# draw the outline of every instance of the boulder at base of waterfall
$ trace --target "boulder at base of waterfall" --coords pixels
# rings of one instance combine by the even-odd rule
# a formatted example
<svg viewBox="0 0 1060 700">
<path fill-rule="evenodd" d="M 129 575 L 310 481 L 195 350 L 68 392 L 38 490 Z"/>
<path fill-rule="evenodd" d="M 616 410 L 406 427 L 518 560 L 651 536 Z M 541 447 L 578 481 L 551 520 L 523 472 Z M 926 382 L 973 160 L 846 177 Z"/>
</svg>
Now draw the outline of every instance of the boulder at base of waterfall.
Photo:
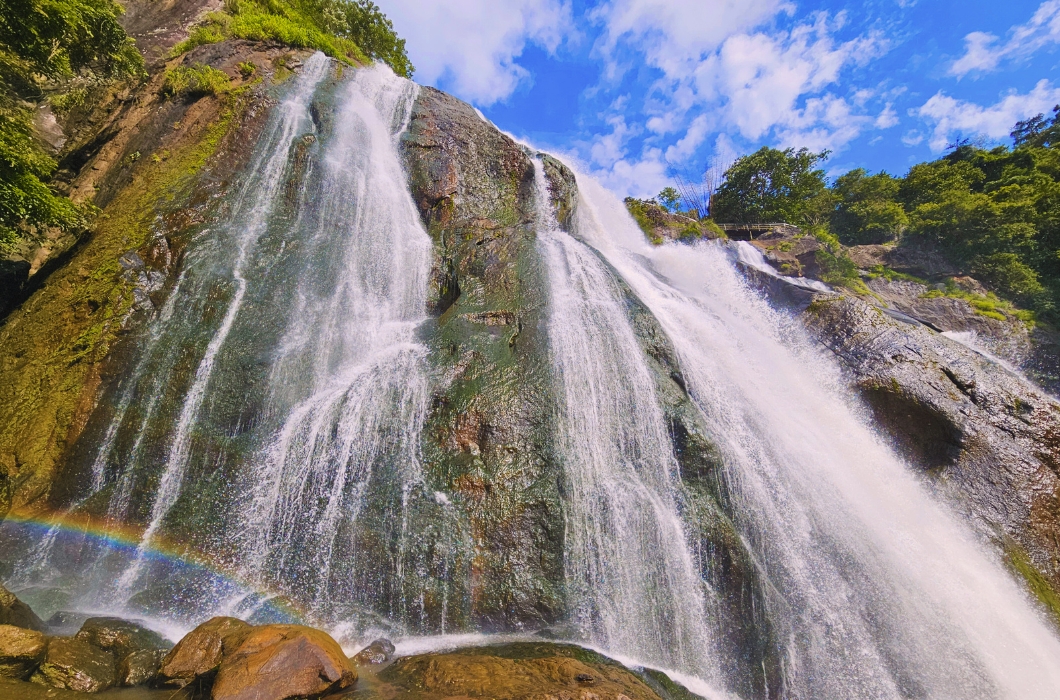
<svg viewBox="0 0 1060 700">
<path fill-rule="evenodd" d="M 157 633 L 132 622 L 112 617 L 99 617 L 86 619 L 75 638 L 112 653 L 119 662 L 133 652 L 149 650 L 149 651 L 169 649 L 172 645 Z"/>
<path fill-rule="evenodd" d="M 278 624 L 255 627 L 239 648 L 223 660 L 212 689 L 212 700 L 284 700 L 288 698 L 316 697 L 352 686 L 357 679 L 357 675 L 338 643 L 324 632 L 303 626 Z"/>
<path fill-rule="evenodd" d="M 355 664 L 362 665 L 381 665 L 390 661 L 393 657 L 395 650 L 393 643 L 386 639 L 377 639 L 356 654 L 352 659 Z"/>
<path fill-rule="evenodd" d="M 0 584 L 0 624 L 10 625 L 43 632 L 47 631 L 47 626 L 33 611 L 28 605 L 21 601 L 12 593 Z"/>
<path fill-rule="evenodd" d="M 160 664 L 162 651 L 157 650 L 145 649 L 131 652 L 118 663 L 117 681 L 119 685 L 128 687 L 142 685 L 147 683 L 156 677 Z"/>
<path fill-rule="evenodd" d="M 0 677 L 15 678 L 22 679 L 27 677 L 43 659 L 47 648 L 47 642 L 42 632 L 22 628 L 11 625 L 0 625 Z"/>
<path fill-rule="evenodd" d="M 653 672 L 637 673 L 600 654 L 573 645 L 525 642 L 403 657 L 378 675 L 379 683 L 364 690 L 368 699 L 413 696 L 421 700 L 440 700 L 453 697 L 504 698 L 508 700 L 667 700 L 686 700 L 696 697 L 661 674 Z"/>
<path fill-rule="evenodd" d="M 102 650 L 82 640 L 67 638 L 54 638 L 49 641 L 44 660 L 30 679 L 34 683 L 82 692 L 91 693 L 102 691 L 115 684 L 115 656 L 110 652 Z"/>
<path fill-rule="evenodd" d="M 158 674 L 159 685 L 181 688 L 187 685 L 200 676 L 212 673 L 218 669 L 221 663 L 222 657 L 231 653 L 242 644 L 253 628 L 244 621 L 230 617 L 215 617 L 200 625 L 190 632 L 175 646 L 163 658 Z"/>
</svg>

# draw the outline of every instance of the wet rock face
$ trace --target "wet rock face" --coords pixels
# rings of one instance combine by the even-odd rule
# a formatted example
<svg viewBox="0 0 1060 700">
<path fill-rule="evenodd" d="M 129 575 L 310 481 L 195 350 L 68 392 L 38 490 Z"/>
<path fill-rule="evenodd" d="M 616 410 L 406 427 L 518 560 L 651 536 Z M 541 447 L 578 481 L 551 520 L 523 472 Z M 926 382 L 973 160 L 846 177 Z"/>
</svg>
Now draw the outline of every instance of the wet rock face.
<svg viewBox="0 0 1060 700">
<path fill-rule="evenodd" d="M 234 652 L 250 634 L 252 627 L 240 619 L 228 617 L 215 617 L 192 630 L 162 659 L 158 674 L 158 680 L 161 685 L 182 688 L 199 677 L 212 673 L 218 669 L 224 655 Z"/>
<path fill-rule="evenodd" d="M 117 670 L 117 684 L 126 687 L 143 685 L 153 680 L 156 676 L 159 669 L 162 654 L 160 650 L 144 649 L 130 653 L 119 662 Z"/>
<path fill-rule="evenodd" d="M 413 198 L 435 246 L 428 301 L 436 319 L 426 331 L 437 380 L 425 426 L 424 456 L 430 487 L 458 522 L 446 524 L 462 553 L 457 566 L 461 572 L 446 591 L 429 591 L 427 613 L 434 629 L 440 628 L 442 602 L 447 601 L 448 625 L 489 630 L 538 627 L 558 619 L 562 613 L 562 521 L 556 467 L 547 452 L 547 426 L 551 400 L 548 388 L 543 275 L 537 258 L 534 225 L 534 168 L 529 154 L 463 103 L 432 88 L 422 88 L 402 143 Z"/>
<path fill-rule="evenodd" d="M 356 673 L 336 642 L 326 634 L 311 628 L 294 625 L 267 625 L 253 629 L 240 646 L 223 660 L 212 688 L 212 700 L 283 700 L 287 698 L 314 697 L 351 687 L 357 679 Z"/>
<path fill-rule="evenodd" d="M 88 693 L 96 693 L 115 685 L 115 659 L 112 653 L 100 649 L 82 640 L 62 638 L 54 638 L 49 641 L 45 659 L 30 678 L 32 682 L 64 689 Z"/>
<path fill-rule="evenodd" d="M 1001 537 L 1006 550 L 1017 545 L 1056 590 L 1060 590 L 1060 403 L 1029 383 L 969 349 L 922 326 L 896 321 L 864 302 L 847 297 L 818 298 L 803 317 L 812 333 L 844 363 L 878 422 L 912 463 L 934 471 L 941 491 L 949 495 L 955 505 L 979 523 L 990 537 Z"/>
<path fill-rule="evenodd" d="M 47 641 L 41 632 L 22 628 L 10 625 L 0 625 L 0 677 L 15 678 L 22 679 L 27 677 L 43 659 L 47 648 Z"/>
</svg>

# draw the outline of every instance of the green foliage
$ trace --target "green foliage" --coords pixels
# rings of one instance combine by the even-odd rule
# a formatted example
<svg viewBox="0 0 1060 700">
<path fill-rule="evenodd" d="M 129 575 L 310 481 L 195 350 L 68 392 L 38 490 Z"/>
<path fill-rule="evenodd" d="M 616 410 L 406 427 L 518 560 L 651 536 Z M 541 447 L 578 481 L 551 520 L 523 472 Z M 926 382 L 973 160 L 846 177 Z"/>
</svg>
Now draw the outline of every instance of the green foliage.
<svg viewBox="0 0 1060 700">
<path fill-rule="evenodd" d="M 389 19 L 370 0 L 226 0 L 226 12 L 214 12 L 206 14 L 205 23 L 193 29 L 188 38 L 174 47 L 174 55 L 182 54 L 200 45 L 218 42 L 230 37 L 260 41 L 274 41 L 293 47 L 317 49 L 336 59 L 348 62 L 366 62 L 371 59 L 384 61 L 398 74 L 411 78 L 413 67 L 407 56 L 404 40 L 398 38 Z"/>
<path fill-rule="evenodd" d="M 254 74 L 256 70 L 256 66 L 251 62 L 240 62 L 238 65 L 239 72 L 244 79 L 249 77 Z"/>
<path fill-rule="evenodd" d="M 681 196 L 675 188 L 668 186 L 661 191 L 657 197 L 658 202 L 665 208 L 671 212 L 675 212 L 679 210 L 679 205 L 681 200 Z"/>
<path fill-rule="evenodd" d="M 161 90 L 164 95 L 174 98 L 179 97 L 195 98 L 210 95 L 220 95 L 226 93 L 231 88 L 230 79 L 225 73 L 210 66 L 196 64 L 192 66 L 179 66 L 166 72 Z"/>
<path fill-rule="evenodd" d="M 140 74 L 143 70 L 142 58 L 118 22 L 122 9 L 110 0 L 0 0 L 0 252 L 10 252 L 22 238 L 45 227 L 57 227 L 67 232 L 83 227 L 90 208 L 77 206 L 52 192 L 45 184 L 58 166 L 34 139 L 31 126 L 32 106 L 25 100 L 40 100 L 44 89 L 83 71 L 107 78 L 125 74 Z M 86 94 L 83 88 L 69 91 L 51 101 L 59 114 L 83 103 Z"/>
<path fill-rule="evenodd" d="M 641 229 L 653 244 L 658 245 L 663 243 L 663 238 L 656 233 L 652 215 L 654 209 L 658 209 L 660 205 L 654 200 L 643 200 L 631 197 L 625 197 L 624 202 L 627 209 Z"/>
<path fill-rule="evenodd" d="M 856 169 L 838 178 L 833 185 L 833 190 L 837 197 L 837 205 L 831 216 L 831 231 L 846 245 L 878 244 L 897 239 L 908 225 L 908 218 L 903 207 L 896 201 L 900 180 L 884 173 L 869 176 L 864 169 Z"/>
<path fill-rule="evenodd" d="M 98 72 L 112 75 L 143 72 L 142 58 L 118 22 L 123 9 L 111 0 L 0 0 L 0 52 L 4 57 L 0 62 L 0 80 L 23 97 L 32 97 L 43 81 L 67 78 L 80 68 L 91 68 Z"/>
<path fill-rule="evenodd" d="M 824 171 L 816 167 L 829 156 L 828 152 L 813 153 L 806 149 L 782 151 L 765 147 L 754 153 L 740 158 L 725 172 L 725 180 L 714 196 L 712 216 L 715 220 L 736 223 L 768 223 L 783 222 L 813 228 L 826 222 L 833 208 L 833 195 L 827 186 Z"/>
</svg>

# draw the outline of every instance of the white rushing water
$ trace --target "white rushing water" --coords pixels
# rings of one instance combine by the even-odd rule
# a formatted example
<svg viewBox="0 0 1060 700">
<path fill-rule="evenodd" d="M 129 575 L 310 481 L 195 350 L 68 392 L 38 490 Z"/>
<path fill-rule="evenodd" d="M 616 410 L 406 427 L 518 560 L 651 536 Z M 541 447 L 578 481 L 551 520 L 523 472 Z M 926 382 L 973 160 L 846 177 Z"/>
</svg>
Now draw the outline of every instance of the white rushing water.
<svg viewBox="0 0 1060 700">
<path fill-rule="evenodd" d="M 336 541 L 358 519 L 370 481 L 379 469 L 400 480 L 403 518 L 410 489 L 421 481 L 419 437 L 427 401 L 426 347 L 415 339 L 416 327 L 426 319 L 426 289 L 431 246 L 407 187 L 396 142 L 406 127 L 417 92 L 417 85 L 381 67 L 359 71 L 341 90 L 335 117 L 335 132 L 327 143 L 317 187 L 309 193 L 315 216 L 302 222 L 297 235 L 308 244 L 293 293 L 294 299 L 269 379 L 270 402 L 284 421 L 267 444 L 248 478 L 253 498 L 239 514 L 249 577 L 260 580 L 282 577 L 292 559 L 302 560 L 317 578 L 316 595 L 325 597 L 336 558 Z"/>
<path fill-rule="evenodd" d="M 266 230 L 288 167 L 289 151 L 296 138 L 302 135 L 310 123 L 309 103 L 328 69 L 329 61 L 323 53 L 316 53 L 307 60 L 295 90 L 278 107 L 279 118 L 272 121 L 259 157 L 250 170 L 256 176 L 249 179 L 238 196 L 234 206 L 236 214 L 232 219 L 241 223 L 229 232 L 234 241 L 235 255 L 230 271 L 234 289 L 228 301 L 221 321 L 197 366 L 192 383 L 185 396 L 151 509 L 149 522 L 143 534 L 136 558 L 118 580 L 119 595 L 127 592 L 143 572 L 146 549 L 181 493 L 188 462 L 192 430 L 199 416 L 219 353 L 227 340 L 244 301 L 248 284 L 244 269 L 255 246 Z"/>
<path fill-rule="evenodd" d="M 628 319 L 618 286 L 595 252 L 560 229 L 553 216 L 543 165 L 535 160 L 539 250 L 545 262 L 549 284 L 549 335 L 560 416 L 556 447 L 566 475 L 565 520 L 565 578 L 573 621 L 588 634 L 588 639 L 609 651 L 638 658 L 640 662 L 713 677 L 714 642 L 708 630 L 701 579 L 693 562 L 674 498 L 678 467 L 645 358 Z"/>
<path fill-rule="evenodd" d="M 676 348 L 689 389 L 724 454 L 737 522 L 773 589 L 767 610 L 783 644 L 783 698 L 1060 698 L 1060 642 L 1003 567 L 969 531 L 931 497 L 907 467 L 874 434 L 839 384 L 836 367 L 746 285 L 720 244 L 649 246 L 620 201 L 592 180 L 579 177 L 581 197 L 576 233 L 602 254 L 656 316 Z"/>
</svg>

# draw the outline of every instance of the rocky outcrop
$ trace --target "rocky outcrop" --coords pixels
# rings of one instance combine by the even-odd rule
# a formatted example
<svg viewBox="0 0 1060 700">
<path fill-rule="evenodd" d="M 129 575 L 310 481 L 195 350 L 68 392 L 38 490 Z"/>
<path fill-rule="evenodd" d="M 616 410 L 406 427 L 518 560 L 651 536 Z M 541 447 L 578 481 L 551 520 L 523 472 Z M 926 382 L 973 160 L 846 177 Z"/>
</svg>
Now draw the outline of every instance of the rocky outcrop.
<svg viewBox="0 0 1060 700">
<path fill-rule="evenodd" d="M 451 623 L 491 630 L 542 626 L 558 619 L 562 613 L 562 514 L 557 484 L 558 472 L 547 452 L 547 420 L 550 407 L 543 318 L 544 286 L 535 248 L 533 163 L 524 149 L 479 116 L 472 107 L 432 88 L 422 88 L 402 142 L 414 201 L 436 246 L 428 298 L 435 318 L 428 340 L 438 379 L 425 427 L 425 463 L 429 465 L 432 485 L 460 516 L 466 570 L 474 573 L 449 594 Z M 429 614 L 439 621 L 444 594 L 431 592 L 428 599 L 438 601 Z"/>
<path fill-rule="evenodd" d="M 108 372 L 123 372 L 123 367 L 107 365 L 119 340 L 132 322 L 152 312 L 180 255 L 179 234 L 201 224 L 214 197 L 227 186 L 227 178 L 243 164 L 267 111 L 269 82 L 275 73 L 274 59 L 306 53 L 233 41 L 201 47 L 171 63 L 204 63 L 227 73 L 236 92 L 190 100 L 171 100 L 161 94 L 163 76 L 160 71 L 140 86 L 126 86 L 106 99 L 114 104 L 84 118 L 84 134 L 72 132 L 60 160 L 62 188 L 78 201 L 91 199 L 103 210 L 93 229 L 47 264 L 53 266 L 20 285 L 27 298 L 0 323 L 0 515 L 12 507 L 35 512 L 69 497 L 69 492 L 52 493 L 54 484 L 65 481 L 73 491 L 80 482 L 77 473 L 65 479 L 59 473 L 87 422 Z M 244 60 L 256 65 L 255 75 L 245 78 L 237 67 Z"/>
<path fill-rule="evenodd" d="M 931 471 L 941 491 L 998 542 L 1011 558 L 1027 557 L 1055 591 L 1060 591 L 1060 404 L 1018 376 L 969 349 L 922 326 L 896 321 L 870 305 L 849 297 L 819 298 L 803 316 L 814 335 L 840 358 L 881 427 L 892 437 L 895 445 L 911 462 Z"/>
</svg>

